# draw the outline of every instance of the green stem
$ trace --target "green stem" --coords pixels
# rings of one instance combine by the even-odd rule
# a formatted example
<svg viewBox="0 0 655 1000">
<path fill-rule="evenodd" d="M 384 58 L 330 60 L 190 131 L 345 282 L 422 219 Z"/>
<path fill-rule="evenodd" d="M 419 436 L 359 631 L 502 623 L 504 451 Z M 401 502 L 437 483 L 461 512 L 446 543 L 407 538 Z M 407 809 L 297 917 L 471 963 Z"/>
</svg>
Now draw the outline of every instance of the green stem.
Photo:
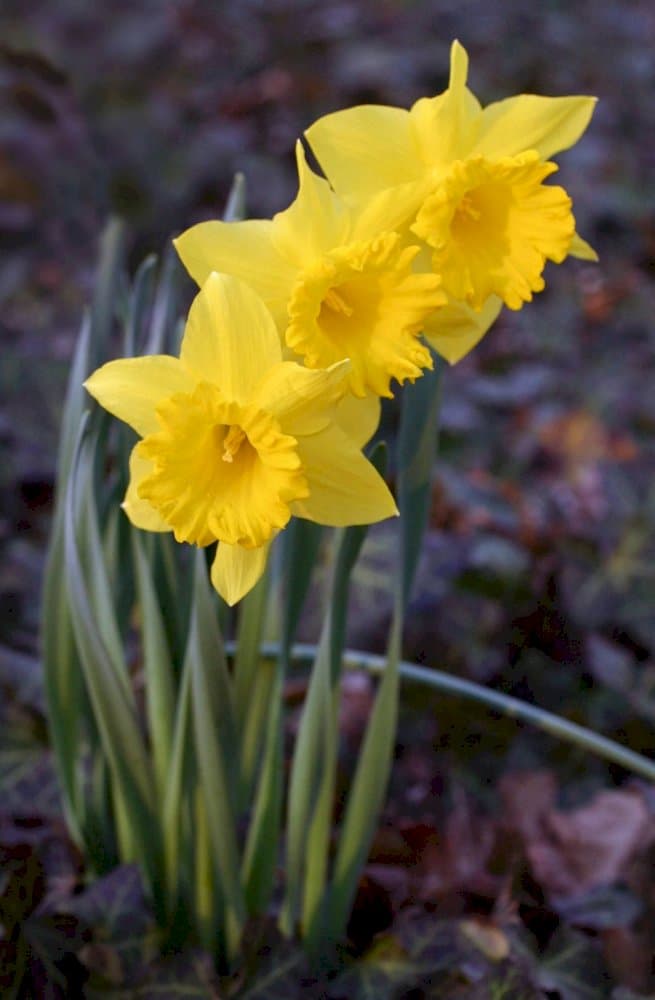
<svg viewBox="0 0 655 1000">
<path fill-rule="evenodd" d="M 528 723 L 556 738 L 580 747 L 587 751 L 616 764 L 655 783 L 655 761 L 628 749 L 620 744 L 585 727 L 569 721 L 562 717 L 516 698 L 437 669 L 424 667 L 402 660 L 399 669 L 401 679 L 426 685 L 442 692 L 475 701 L 511 718 Z M 380 674 L 384 672 L 387 660 L 385 656 L 350 650 L 345 650 L 343 656 L 343 663 L 347 668 L 365 670 L 371 673 Z M 312 662 L 316 655 L 316 646 L 309 644 L 295 644 L 291 651 L 291 660 L 298 662 Z M 261 656 L 265 659 L 274 659 L 277 655 L 277 644 L 267 643 L 261 647 Z M 234 644 L 226 643 L 226 651 L 230 656 L 234 650 Z"/>
</svg>

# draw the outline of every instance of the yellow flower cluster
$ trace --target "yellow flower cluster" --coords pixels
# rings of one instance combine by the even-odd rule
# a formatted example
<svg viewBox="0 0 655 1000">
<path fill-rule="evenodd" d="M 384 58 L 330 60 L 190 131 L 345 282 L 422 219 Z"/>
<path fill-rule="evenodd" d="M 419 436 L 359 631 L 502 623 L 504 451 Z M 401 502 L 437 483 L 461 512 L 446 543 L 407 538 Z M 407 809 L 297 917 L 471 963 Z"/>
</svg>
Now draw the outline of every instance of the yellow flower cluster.
<svg viewBox="0 0 655 1000">
<path fill-rule="evenodd" d="M 308 167 L 301 143 L 296 147 L 300 191 L 290 207 L 269 220 L 211 221 L 194 226 L 175 241 L 180 258 L 201 289 L 190 311 L 179 358 L 163 356 L 118 360 L 101 367 L 85 385 L 105 408 L 132 426 L 142 438 L 133 450 L 124 509 L 136 527 L 173 532 L 177 540 L 204 546 L 218 540 L 212 583 L 229 603 L 235 603 L 254 586 L 264 570 L 269 544 L 293 515 L 335 526 L 377 522 L 398 512 L 385 483 L 360 451 L 377 427 L 380 397 L 392 397 L 391 382 L 415 381 L 433 363 L 424 339 L 450 362 L 456 362 L 478 342 L 504 305 L 516 310 L 543 288 L 545 260 L 560 262 L 568 255 L 595 260 L 595 253 L 576 233 L 570 198 L 562 188 L 543 183 L 557 168 L 547 157 L 576 143 L 590 119 L 595 101 L 587 97 L 544 98 L 525 94 L 482 108 L 466 85 L 468 58 L 458 42 L 453 43 L 449 87 L 441 96 L 419 100 L 410 110 L 380 106 L 356 107 L 319 118 L 306 134 L 326 177 L 320 177 Z"/>
</svg>

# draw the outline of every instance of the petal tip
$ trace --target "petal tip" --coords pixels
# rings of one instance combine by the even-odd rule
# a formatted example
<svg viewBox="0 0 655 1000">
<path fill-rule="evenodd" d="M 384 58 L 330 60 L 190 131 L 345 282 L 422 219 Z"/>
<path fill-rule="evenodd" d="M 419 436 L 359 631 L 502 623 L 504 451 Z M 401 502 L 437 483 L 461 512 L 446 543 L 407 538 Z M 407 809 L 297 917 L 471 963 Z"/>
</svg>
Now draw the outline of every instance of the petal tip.
<svg viewBox="0 0 655 1000">
<path fill-rule="evenodd" d="M 456 38 L 452 43 L 450 51 L 450 68 L 449 89 L 462 88 L 466 86 L 468 73 L 468 55 L 466 49 Z"/>
</svg>

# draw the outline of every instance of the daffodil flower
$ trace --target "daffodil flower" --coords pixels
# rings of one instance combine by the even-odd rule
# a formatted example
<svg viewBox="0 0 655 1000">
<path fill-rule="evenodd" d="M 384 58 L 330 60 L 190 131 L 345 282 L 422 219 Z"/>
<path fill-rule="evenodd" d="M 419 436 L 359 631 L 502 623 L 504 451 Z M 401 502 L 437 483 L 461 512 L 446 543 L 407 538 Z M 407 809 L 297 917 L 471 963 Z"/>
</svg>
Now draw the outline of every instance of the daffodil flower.
<svg viewBox="0 0 655 1000">
<path fill-rule="evenodd" d="M 494 299 L 516 310 L 544 287 L 542 273 L 547 259 L 560 263 L 567 255 L 596 260 L 595 252 L 577 235 L 569 197 L 562 188 L 542 183 L 558 168 L 548 157 L 575 144 L 589 123 L 596 100 L 585 96 L 551 98 L 525 94 L 482 107 L 467 85 L 468 57 L 461 44 L 452 43 L 449 88 L 439 96 L 419 99 L 409 110 L 385 106 L 359 106 L 323 116 L 306 131 L 307 138 L 336 193 L 353 205 L 385 196 L 396 227 L 404 224 L 430 248 L 434 270 L 442 276 L 444 289 L 452 303 L 463 302 L 475 311 L 492 310 Z M 433 345 L 452 357 L 455 340 L 446 322 L 445 342 Z"/>
<path fill-rule="evenodd" d="M 390 380 L 414 380 L 432 364 L 430 353 L 419 337 L 427 318 L 446 301 L 438 276 L 431 273 L 417 273 L 413 263 L 420 250 L 419 240 L 404 238 L 395 230 L 385 200 L 379 203 L 373 199 L 356 212 L 343 204 L 326 181 L 308 169 L 300 142 L 297 147 L 299 194 L 291 206 L 271 219 L 234 222 L 211 221 L 195 225 L 173 242 L 190 275 L 201 285 L 212 270 L 237 275 L 257 291 L 273 314 L 280 336 L 289 348 L 311 369 L 323 369 L 347 357 L 351 362 L 349 389 L 357 398 L 391 396 Z"/>
<path fill-rule="evenodd" d="M 331 526 L 372 523 L 398 513 L 394 501 L 381 477 L 359 450 L 370 428 L 352 427 L 351 435 L 335 422 L 335 412 L 349 374 L 350 362 L 344 359 L 324 370 L 311 370 L 283 359 L 279 337 L 272 317 L 257 294 L 237 278 L 210 273 L 191 307 L 179 357 L 150 356 L 112 361 L 96 371 L 84 385 L 104 408 L 131 426 L 141 437 L 130 458 L 130 481 L 123 506 L 133 525 L 151 531 L 173 531 L 176 540 L 202 546 L 219 541 L 211 573 L 213 586 L 232 605 L 254 586 L 265 568 L 269 545 L 293 515 Z M 348 419 L 348 410 L 342 412 L 342 423 Z"/>
</svg>

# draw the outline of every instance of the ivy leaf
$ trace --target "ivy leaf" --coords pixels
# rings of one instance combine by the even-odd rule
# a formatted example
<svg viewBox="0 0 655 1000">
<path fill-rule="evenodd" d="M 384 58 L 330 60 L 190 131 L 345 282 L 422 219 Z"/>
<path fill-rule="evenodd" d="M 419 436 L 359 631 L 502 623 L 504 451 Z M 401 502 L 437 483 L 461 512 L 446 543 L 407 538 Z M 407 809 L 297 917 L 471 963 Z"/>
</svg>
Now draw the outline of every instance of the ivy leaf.
<svg viewBox="0 0 655 1000">
<path fill-rule="evenodd" d="M 243 992 L 238 994 L 238 1000 L 289 1000 L 314 995 L 308 990 L 316 983 L 316 979 L 310 973 L 305 954 L 299 947 L 288 941 L 277 945 L 259 967 L 255 976 L 247 985 Z"/>
<path fill-rule="evenodd" d="M 566 929 L 561 929 L 555 935 L 544 957 L 536 963 L 534 973 L 535 984 L 547 992 L 555 992 L 561 1000 L 600 1000 L 604 997 L 609 997 L 611 984 L 609 978 L 604 970 L 600 952 L 591 940 L 582 934 Z"/>
<path fill-rule="evenodd" d="M 373 946 L 363 957 L 340 976 L 329 994 L 332 1000 L 392 1000 L 397 994 L 398 990 L 415 984 L 417 976 L 416 964 L 407 951 L 393 935 L 386 935 L 379 938 Z"/>
<path fill-rule="evenodd" d="M 34 742 L 17 736 L 0 748 L 0 785 L 2 789 L 2 808 L 5 813 L 23 817 L 58 818 L 61 813 L 58 788 L 51 754 Z"/>
<path fill-rule="evenodd" d="M 218 983 L 214 971 L 211 957 L 204 952 L 188 949 L 182 954 L 160 959 L 150 964 L 138 983 L 128 984 L 126 989 L 109 987 L 85 988 L 85 996 L 90 1000 L 221 1000 L 223 994 L 219 992 Z"/>
<path fill-rule="evenodd" d="M 139 870 L 136 865 L 122 865 L 94 883 L 66 905 L 66 910 L 76 916 L 93 934 L 92 944 L 81 951 L 79 958 L 101 982 L 115 985 L 130 985 L 137 980 L 137 971 L 155 955 L 157 946 L 153 914 L 146 899 Z"/>
<path fill-rule="evenodd" d="M 583 895 L 560 901 L 553 900 L 554 908 L 567 923 L 591 930 L 604 930 L 609 928 L 630 926 L 643 910 L 645 905 L 634 893 L 624 886 L 619 885 L 597 886 Z"/>
</svg>

